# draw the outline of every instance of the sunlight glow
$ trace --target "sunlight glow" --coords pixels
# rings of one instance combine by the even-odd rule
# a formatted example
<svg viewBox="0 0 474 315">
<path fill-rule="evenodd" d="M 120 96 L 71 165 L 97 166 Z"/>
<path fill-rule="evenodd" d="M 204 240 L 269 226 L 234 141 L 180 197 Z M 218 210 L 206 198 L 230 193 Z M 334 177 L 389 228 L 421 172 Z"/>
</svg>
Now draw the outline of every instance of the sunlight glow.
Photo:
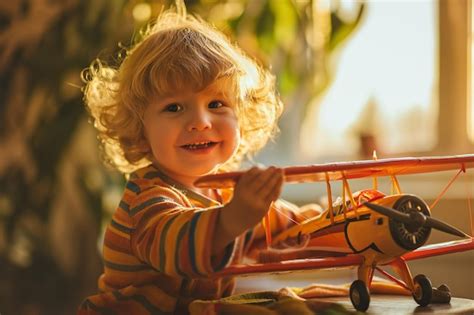
<svg viewBox="0 0 474 315">
<path fill-rule="evenodd" d="M 303 134 L 301 138 L 303 154 L 307 156 L 347 155 L 354 156 L 359 148 L 360 135 L 367 134 L 375 136 L 384 153 L 429 150 L 435 143 L 436 100 L 437 82 L 435 3 L 431 1 L 413 2 L 395 2 L 369 1 L 367 10 L 367 14 L 359 29 L 343 46 L 335 60 L 337 64 L 334 79 L 326 93 L 314 102 L 312 117 L 308 118 L 302 129 Z M 307 134 L 316 135 L 309 138 Z"/>
<path fill-rule="evenodd" d="M 139 22 L 143 22 L 148 20 L 151 16 L 152 11 L 151 8 L 150 4 L 146 3 L 138 3 L 133 7 L 132 14 L 135 20 Z"/>
</svg>

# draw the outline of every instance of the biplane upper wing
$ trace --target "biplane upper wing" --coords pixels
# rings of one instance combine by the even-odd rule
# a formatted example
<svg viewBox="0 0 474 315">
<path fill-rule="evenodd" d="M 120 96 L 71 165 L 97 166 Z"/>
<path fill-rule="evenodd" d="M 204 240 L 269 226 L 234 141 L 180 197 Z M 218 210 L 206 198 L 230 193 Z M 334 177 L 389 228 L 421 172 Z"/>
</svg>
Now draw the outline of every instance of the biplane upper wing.
<svg viewBox="0 0 474 315">
<path fill-rule="evenodd" d="M 290 183 L 324 181 L 328 178 L 330 180 L 354 179 L 357 178 L 385 176 L 424 173 L 461 169 L 474 168 L 474 154 L 465 154 L 467 155 L 445 156 L 421 157 L 416 158 L 412 157 L 374 160 L 367 160 L 298 166 L 287 167 L 283 168 L 285 176 L 285 182 Z M 196 181 L 195 185 L 199 187 L 213 187 L 218 188 L 233 187 L 243 172 L 230 172 L 228 173 L 216 174 L 204 176 Z"/>
<path fill-rule="evenodd" d="M 360 265 L 363 261 L 363 256 L 358 254 L 348 254 L 350 255 L 337 257 L 313 258 L 299 259 L 268 263 L 244 264 L 231 265 L 213 276 L 217 277 L 243 275 L 259 274 L 266 273 L 278 273 L 307 270 L 330 269 L 354 267 Z M 406 261 L 453 253 L 466 251 L 474 249 L 474 238 L 471 237 L 466 239 L 429 245 L 421 247 L 414 251 L 405 254 L 401 257 Z"/>
</svg>

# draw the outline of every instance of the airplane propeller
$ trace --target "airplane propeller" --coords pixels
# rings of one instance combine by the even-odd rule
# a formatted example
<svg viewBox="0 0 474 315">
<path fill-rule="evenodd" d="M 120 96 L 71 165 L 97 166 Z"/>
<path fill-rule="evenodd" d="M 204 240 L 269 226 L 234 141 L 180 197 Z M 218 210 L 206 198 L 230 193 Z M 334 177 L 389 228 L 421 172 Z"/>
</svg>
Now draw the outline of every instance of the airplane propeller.
<svg viewBox="0 0 474 315">
<path fill-rule="evenodd" d="M 444 232 L 450 234 L 461 237 L 465 237 L 469 235 L 456 228 L 446 223 L 441 221 L 425 215 L 418 211 L 411 211 L 408 215 L 407 213 L 403 213 L 394 209 L 380 205 L 367 202 L 364 205 L 376 212 L 386 216 L 392 219 L 397 220 L 407 225 L 415 226 L 418 228 L 423 226 L 436 229 Z"/>
</svg>

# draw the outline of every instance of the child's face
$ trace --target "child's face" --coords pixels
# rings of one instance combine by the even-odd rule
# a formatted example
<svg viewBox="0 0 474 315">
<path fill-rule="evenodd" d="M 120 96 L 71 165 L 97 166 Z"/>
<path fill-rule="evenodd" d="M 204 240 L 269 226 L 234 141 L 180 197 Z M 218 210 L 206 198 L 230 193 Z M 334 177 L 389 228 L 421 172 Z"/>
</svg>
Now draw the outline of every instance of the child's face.
<svg viewBox="0 0 474 315">
<path fill-rule="evenodd" d="M 186 88 L 171 96 L 157 99 L 150 104 L 145 111 L 144 120 L 145 132 L 156 163 L 164 171 L 175 179 L 184 183 L 188 182 L 194 178 L 212 172 L 216 167 L 225 162 L 233 155 L 240 142 L 240 134 L 238 120 L 235 111 L 236 101 L 226 96 L 227 86 L 223 83 L 217 82 L 198 92 Z"/>
</svg>

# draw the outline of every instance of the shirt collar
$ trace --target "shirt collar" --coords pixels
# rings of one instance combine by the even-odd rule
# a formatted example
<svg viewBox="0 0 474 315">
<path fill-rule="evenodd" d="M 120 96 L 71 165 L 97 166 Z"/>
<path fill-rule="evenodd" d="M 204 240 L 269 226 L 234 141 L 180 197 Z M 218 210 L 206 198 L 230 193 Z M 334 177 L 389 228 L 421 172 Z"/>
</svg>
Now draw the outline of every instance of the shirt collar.
<svg viewBox="0 0 474 315">
<path fill-rule="evenodd" d="M 182 184 L 176 181 L 164 173 L 158 168 L 152 164 L 134 173 L 136 177 L 148 179 L 153 180 L 151 179 L 159 178 L 163 182 L 168 185 L 178 190 L 186 196 L 190 198 L 199 202 L 206 207 L 216 206 L 222 204 L 222 199 L 220 194 L 218 190 L 216 190 L 217 196 L 221 200 L 217 201 L 199 193 L 192 190 L 188 188 Z"/>
</svg>

